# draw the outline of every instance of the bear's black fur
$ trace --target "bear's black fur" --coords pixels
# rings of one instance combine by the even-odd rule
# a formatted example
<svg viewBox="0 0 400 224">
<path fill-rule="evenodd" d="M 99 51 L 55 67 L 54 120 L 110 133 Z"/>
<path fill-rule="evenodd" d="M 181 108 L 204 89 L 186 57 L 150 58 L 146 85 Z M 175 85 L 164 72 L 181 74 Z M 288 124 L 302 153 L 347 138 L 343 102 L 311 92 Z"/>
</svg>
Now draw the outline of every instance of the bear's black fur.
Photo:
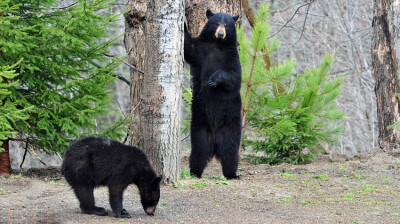
<svg viewBox="0 0 400 224">
<path fill-rule="evenodd" d="M 141 203 L 146 213 L 150 215 L 154 214 L 160 195 L 160 185 L 161 177 L 157 176 L 144 152 L 136 147 L 123 144 L 113 140 L 95 137 L 89 137 L 78 140 L 71 144 L 67 150 L 62 166 L 62 173 L 72 188 L 80 203 L 80 207 L 83 212 L 88 214 L 103 215 L 109 214 L 104 208 L 96 207 L 93 192 L 94 188 L 98 186 L 108 186 L 109 190 L 109 201 L 112 209 L 116 217 L 121 217 L 130 218 L 129 213 L 124 209 L 122 204 L 123 198 L 123 193 L 127 186 L 133 183 L 137 186 L 140 192 Z"/>
<path fill-rule="evenodd" d="M 239 16 L 233 17 L 227 14 L 221 13 L 214 14 L 211 10 L 207 10 L 206 15 L 208 20 L 200 35 L 196 38 L 192 38 L 185 27 L 184 52 L 185 61 L 190 64 L 190 72 L 193 77 L 193 92 L 192 109 L 191 132 L 191 143 L 192 149 L 190 157 L 190 172 L 200 178 L 207 164 L 212 158 L 215 155 L 221 162 L 223 174 L 227 179 L 240 178 L 236 175 L 239 160 L 238 153 L 241 137 L 241 99 L 240 95 L 241 79 L 241 67 L 237 47 L 236 27 L 234 27 Z"/>
</svg>

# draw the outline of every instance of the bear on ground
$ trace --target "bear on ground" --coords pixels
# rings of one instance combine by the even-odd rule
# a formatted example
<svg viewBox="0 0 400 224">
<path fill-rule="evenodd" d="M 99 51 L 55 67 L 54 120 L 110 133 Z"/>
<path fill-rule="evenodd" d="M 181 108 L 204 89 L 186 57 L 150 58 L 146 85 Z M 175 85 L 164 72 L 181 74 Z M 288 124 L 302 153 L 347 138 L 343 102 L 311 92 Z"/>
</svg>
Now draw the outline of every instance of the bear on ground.
<svg viewBox="0 0 400 224">
<path fill-rule="evenodd" d="M 143 151 L 136 147 L 123 144 L 113 140 L 95 137 L 87 137 L 76 141 L 70 145 L 66 152 L 61 171 L 65 178 L 72 188 L 80 203 L 80 207 L 83 213 L 99 215 L 103 216 L 109 214 L 104 208 L 95 206 L 95 201 L 93 193 L 94 188 L 98 186 L 108 186 L 109 190 L 109 202 L 116 217 L 126 218 L 130 218 L 130 214 L 124 209 L 122 204 L 123 198 L 123 193 L 127 186 L 133 183 L 138 187 L 140 193 L 141 203 L 145 211 L 149 215 L 154 215 L 160 195 L 160 185 L 161 177 L 157 176 L 147 157 Z"/>
<path fill-rule="evenodd" d="M 239 157 L 238 152 L 241 139 L 241 111 L 242 109 L 240 91 L 241 83 L 241 66 L 237 49 L 236 22 L 240 16 L 233 16 L 223 13 L 218 13 L 214 14 L 211 10 L 207 10 L 206 15 L 208 20 L 200 34 L 197 38 L 192 38 L 185 26 L 184 52 L 185 61 L 190 64 L 190 72 L 193 78 L 193 93 L 192 108 L 191 131 L 191 139 L 190 172 L 194 175 L 200 178 L 207 164 L 215 155 L 221 162 L 223 174 L 227 179 L 238 179 L 237 172 Z"/>
</svg>

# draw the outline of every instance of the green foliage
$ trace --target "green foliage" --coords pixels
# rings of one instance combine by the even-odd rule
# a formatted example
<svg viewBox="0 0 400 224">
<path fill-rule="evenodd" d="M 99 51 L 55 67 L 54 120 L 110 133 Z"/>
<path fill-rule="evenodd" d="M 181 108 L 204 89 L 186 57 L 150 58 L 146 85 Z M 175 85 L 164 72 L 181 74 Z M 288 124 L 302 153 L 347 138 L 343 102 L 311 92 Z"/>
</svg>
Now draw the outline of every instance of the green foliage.
<svg viewBox="0 0 400 224">
<path fill-rule="evenodd" d="M 182 97 L 184 102 L 187 106 L 186 105 L 185 109 L 187 113 L 190 118 L 192 114 L 191 110 L 192 100 L 192 95 L 193 93 L 191 88 L 184 85 L 182 86 L 184 91 L 183 90 Z M 183 120 L 182 122 L 182 126 L 181 130 L 183 134 L 184 133 L 188 134 L 190 131 L 190 120 Z"/>
<path fill-rule="evenodd" d="M 340 87 L 343 81 L 342 77 L 330 78 L 330 68 L 333 58 L 330 54 L 326 55 L 319 67 L 305 70 L 303 75 L 292 75 L 296 64 L 291 60 L 277 63 L 268 68 L 266 64 L 266 58 L 279 46 L 276 39 L 268 40 L 269 29 L 268 20 L 268 5 L 260 5 L 250 40 L 247 39 L 242 28 L 238 28 L 238 41 L 240 45 L 239 54 L 242 66 L 242 77 L 243 81 L 242 92 L 244 112 L 248 128 L 244 134 L 244 144 L 251 147 L 256 152 L 263 152 L 264 156 L 260 157 L 252 155 L 248 157 L 251 162 L 259 163 L 278 164 L 284 162 L 295 164 L 310 162 L 316 153 L 321 150 L 321 143 L 325 142 L 331 144 L 337 141 L 337 137 L 342 133 L 342 127 L 335 125 L 344 117 L 344 112 L 338 109 L 335 101 L 341 92 Z M 255 137 L 249 138 L 250 133 Z"/>
<path fill-rule="evenodd" d="M 117 139 L 124 135 L 127 119 L 119 121 L 103 133 L 98 134 L 99 130 L 95 120 L 98 116 L 107 114 L 112 108 L 110 104 L 114 69 L 119 65 L 122 59 L 110 59 L 105 56 L 114 40 L 104 41 L 108 37 L 107 29 L 120 15 L 107 16 L 103 12 L 111 7 L 109 0 L 97 0 L 89 1 L 79 0 L 74 4 L 65 8 L 57 8 L 58 1 L 52 0 L 37 1 L 33 0 L 2 0 L 0 4 L 0 81 L 0 141 L 9 138 L 14 134 L 25 140 L 29 139 L 29 143 L 48 152 L 64 152 L 71 141 L 83 135 L 101 135 Z"/>
<path fill-rule="evenodd" d="M 190 172 L 190 170 L 188 169 L 182 168 L 181 171 L 181 179 L 196 179 L 196 177 L 191 175 Z"/>
</svg>

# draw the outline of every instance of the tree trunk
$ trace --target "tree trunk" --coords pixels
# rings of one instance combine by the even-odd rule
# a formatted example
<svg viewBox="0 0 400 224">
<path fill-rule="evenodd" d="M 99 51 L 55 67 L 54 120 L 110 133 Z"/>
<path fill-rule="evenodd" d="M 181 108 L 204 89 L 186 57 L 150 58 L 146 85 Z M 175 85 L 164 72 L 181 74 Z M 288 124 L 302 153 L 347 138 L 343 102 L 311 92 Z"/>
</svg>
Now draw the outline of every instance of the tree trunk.
<svg viewBox="0 0 400 224">
<path fill-rule="evenodd" d="M 139 72 L 144 71 L 145 63 L 146 20 L 147 3 L 146 0 L 127 0 L 126 5 L 130 10 L 125 15 L 125 31 L 124 42 L 126 50 L 128 54 L 128 63 L 134 66 L 140 70 L 138 71 L 131 68 L 130 70 L 131 80 L 131 94 L 130 109 L 133 123 L 130 127 L 130 144 L 139 146 L 139 147 L 143 148 L 143 129 L 144 125 L 143 120 L 140 119 L 141 109 L 139 106 L 141 100 L 143 88 L 143 82 L 144 74 Z"/>
<path fill-rule="evenodd" d="M 206 9 L 210 9 L 215 13 L 225 13 L 229 14 L 233 16 L 237 15 L 241 15 L 241 0 L 213 0 L 209 1 L 201 0 L 186 0 L 186 6 L 185 10 L 187 22 L 189 27 L 189 31 L 193 37 L 197 37 L 200 33 L 207 20 L 206 13 Z M 240 18 L 238 22 L 240 24 Z"/>
<path fill-rule="evenodd" d="M 375 0 L 374 5 L 373 31 L 372 46 L 372 63 L 375 80 L 375 89 L 377 100 L 377 107 L 379 134 L 379 143 L 381 148 L 385 150 L 389 150 L 398 144 L 400 137 L 400 130 L 388 129 L 388 126 L 400 121 L 400 114 L 399 109 L 400 103 L 399 98 L 394 96 L 395 94 L 400 92 L 398 77 L 398 68 L 400 53 L 400 44 L 395 43 L 400 41 L 399 35 L 400 9 L 398 1 L 392 0 Z"/>
<path fill-rule="evenodd" d="M 134 8 L 127 13 L 125 42 L 129 57 L 130 63 L 144 72 L 144 74 L 132 70 L 132 90 L 131 109 L 136 108 L 137 121 L 131 129 L 133 133 L 132 144 L 136 143 L 145 151 L 157 173 L 163 175 L 165 183 L 174 183 L 180 179 L 180 126 L 181 86 L 183 71 L 183 22 L 184 4 L 183 0 L 148 0 L 147 3 L 143 1 L 127 1 Z"/>
<path fill-rule="evenodd" d="M 5 150 L 1 153 L 0 154 L 0 175 L 3 174 L 11 174 L 11 168 L 9 152 L 9 140 L 4 140 L 2 145 L 0 146 Z"/>
</svg>

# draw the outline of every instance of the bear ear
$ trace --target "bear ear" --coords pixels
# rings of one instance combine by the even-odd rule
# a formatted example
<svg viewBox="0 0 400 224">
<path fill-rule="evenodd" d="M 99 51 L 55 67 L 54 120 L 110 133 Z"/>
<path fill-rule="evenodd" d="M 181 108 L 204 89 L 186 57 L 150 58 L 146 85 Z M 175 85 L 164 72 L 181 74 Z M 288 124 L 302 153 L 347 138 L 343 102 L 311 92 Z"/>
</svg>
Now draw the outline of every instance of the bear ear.
<svg viewBox="0 0 400 224">
<path fill-rule="evenodd" d="M 214 13 L 209 9 L 207 9 L 206 13 L 207 19 L 208 19 L 214 15 Z"/>
<path fill-rule="evenodd" d="M 239 17 L 239 15 L 235 15 L 237 16 L 233 16 L 234 21 L 237 22 L 237 21 Z"/>
</svg>

